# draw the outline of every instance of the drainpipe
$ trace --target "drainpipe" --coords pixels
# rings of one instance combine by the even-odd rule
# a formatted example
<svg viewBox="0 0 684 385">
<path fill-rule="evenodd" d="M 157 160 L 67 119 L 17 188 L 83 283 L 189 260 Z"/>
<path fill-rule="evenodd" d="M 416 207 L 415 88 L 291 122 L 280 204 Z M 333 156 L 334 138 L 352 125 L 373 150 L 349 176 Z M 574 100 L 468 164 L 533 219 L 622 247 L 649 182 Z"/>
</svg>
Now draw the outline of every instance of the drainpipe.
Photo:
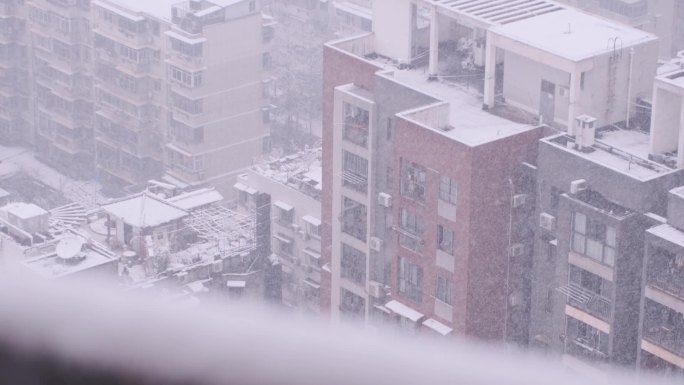
<svg viewBox="0 0 684 385">
<path fill-rule="evenodd" d="M 627 82 L 628 83 L 627 96 L 626 122 L 626 128 L 629 129 L 630 127 L 631 102 L 632 84 L 633 68 L 634 54 L 635 52 L 633 46 L 629 52 L 630 57 L 629 64 L 629 70 Z"/>
</svg>

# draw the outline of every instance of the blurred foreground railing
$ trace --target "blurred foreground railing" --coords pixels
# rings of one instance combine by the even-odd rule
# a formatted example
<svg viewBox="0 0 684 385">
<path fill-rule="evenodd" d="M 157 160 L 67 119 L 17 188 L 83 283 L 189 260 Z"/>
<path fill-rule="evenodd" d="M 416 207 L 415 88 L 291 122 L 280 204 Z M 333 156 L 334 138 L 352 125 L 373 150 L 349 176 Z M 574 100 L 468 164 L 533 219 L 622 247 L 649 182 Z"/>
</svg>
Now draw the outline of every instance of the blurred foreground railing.
<svg viewBox="0 0 684 385">
<path fill-rule="evenodd" d="M 276 385 L 377 385 L 384 384 L 437 385 L 444 384 L 491 385 L 586 385 L 604 383 L 626 385 L 640 383 L 652 385 L 658 382 L 618 374 L 600 379 L 581 378 L 554 361 L 546 361 L 530 355 L 501 347 L 482 347 L 463 341 L 403 337 L 395 331 L 385 333 L 362 331 L 358 328 L 329 327 L 325 323 L 295 315 L 279 313 L 235 302 L 191 306 L 164 299 L 119 293 L 115 290 L 90 286 L 57 286 L 36 281 L 18 280 L 0 276 L 0 384 L 25 385 L 193 384 Z"/>
</svg>

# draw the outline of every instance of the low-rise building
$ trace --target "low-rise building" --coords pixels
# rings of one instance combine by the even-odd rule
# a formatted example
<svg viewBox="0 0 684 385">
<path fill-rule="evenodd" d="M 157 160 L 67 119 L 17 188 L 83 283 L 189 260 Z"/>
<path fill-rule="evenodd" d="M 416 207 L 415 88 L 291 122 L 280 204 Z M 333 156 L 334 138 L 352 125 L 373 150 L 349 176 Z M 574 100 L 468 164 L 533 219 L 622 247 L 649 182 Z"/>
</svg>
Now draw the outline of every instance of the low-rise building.
<svg viewBox="0 0 684 385">
<path fill-rule="evenodd" d="M 238 177 L 238 182 L 234 187 L 236 191 L 238 203 L 242 210 L 247 212 L 256 210 L 254 198 L 258 194 L 267 194 L 270 198 L 271 223 L 270 227 L 272 252 L 281 268 L 281 300 L 286 306 L 301 310 L 320 312 L 320 287 L 322 274 L 329 274 L 330 266 L 321 265 L 321 205 L 320 201 L 322 188 L 321 148 L 306 150 L 278 159 L 255 165 Z"/>
</svg>

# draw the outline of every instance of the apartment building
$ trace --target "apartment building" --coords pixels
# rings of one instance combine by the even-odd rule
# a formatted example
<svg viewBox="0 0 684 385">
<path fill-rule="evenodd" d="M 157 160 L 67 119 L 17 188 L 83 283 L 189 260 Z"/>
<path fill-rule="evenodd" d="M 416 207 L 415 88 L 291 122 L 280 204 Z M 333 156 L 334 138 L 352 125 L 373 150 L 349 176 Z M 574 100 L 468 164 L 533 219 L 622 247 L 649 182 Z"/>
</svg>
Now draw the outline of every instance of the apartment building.
<svg viewBox="0 0 684 385">
<path fill-rule="evenodd" d="M 168 67 L 170 86 L 168 92 L 168 127 L 169 139 L 165 147 L 167 172 L 164 178 L 178 185 L 196 185 L 209 184 L 226 193 L 230 193 L 237 177 L 269 148 L 269 135 L 270 109 L 265 80 L 271 69 L 272 61 L 268 46 L 273 36 L 268 19 L 265 23 L 256 0 L 233 1 L 229 0 L 191 0 L 172 6 L 172 27 L 164 33 L 170 46 L 163 58 Z"/>
<path fill-rule="evenodd" d="M 280 266 L 280 277 L 279 298 L 285 306 L 297 310 L 315 313 L 320 313 L 320 297 L 321 275 L 330 275 L 330 266 L 321 265 L 321 192 L 322 188 L 321 161 L 321 148 L 313 148 L 282 158 L 255 165 L 239 176 L 238 181 L 234 186 L 238 205 L 242 211 L 253 212 L 256 208 L 258 194 L 266 194 L 270 197 L 271 213 L 270 237 L 273 262 Z"/>
<path fill-rule="evenodd" d="M 38 153 L 52 164 L 76 175 L 92 175 L 94 154 L 92 72 L 92 63 L 90 9 L 90 0 L 37 0 L 26 2 L 27 10 L 27 31 L 31 43 L 29 57 L 29 66 L 32 76 L 31 83 L 34 136 L 33 143 Z"/>
<path fill-rule="evenodd" d="M 372 324 L 396 323 L 414 332 L 467 335 L 492 340 L 521 340 L 526 339 L 524 266 L 530 263 L 532 248 L 524 239 L 529 232 L 525 224 L 533 202 L 525 203 L 526 194 L 533 198 L 534 186 L 526 176 L 535 161 L 536 144 L 544 130 L 529 121 L 514 121 L 482 110 L 479 96 L 456 83 L 430 76 L 429 68 L 417 60 L 407 66 L 403 56 L 396 56 L 398 41 L 406 31 L 397 28 L 397 20 L 406 21 L 402 28 L 413 29 L 419 12 L 411 2 L 382 2 L 374 1 L 374 33 L 328 43 L 324 50 L 323 241 L 323 261 L 331 265 L 332 275 L 322 286 L 330 291 L 328 307 L 333 320 L 356 319 Z"/>
<path fill-rule="evenodd" d="M 8 0 L 0 3 L 0 58 L 2 71 L 0 75 L 0 141 L 6 144 L 14 144 L 20 142 L 28 142 L 31 138 L 31 125 L 29 93 L 28 48 L 29 41 L 26 32 L 26 6 L 23 1 Z"/>
<path fill-rule="evenodd" d="M 149 2 L 118 0 L 92 1 L 91 9 L 94 61 L 93 67 L 95 108 L 94 124 L 96 165 L 100 182 L 115 188 L 139 183 L 161 175 L 163 171 L 163 150 L 167 129 L 167 92 L 169 81 L 166 64 L 162 58 L 168 47 L 168 39 L 164 32 L 170 29 L 172 5 L 178 2 L 173 0 Z"/>
<path fill-rule="evenodd" d="M 682 217 L 682 210 L 684 206 L 684 189 L 679 187 L 668 192 L 667 223 L 662 223 L 647 230 L 643 277 L 644 289 L 642 293 L 638 367 L 643 371 L 660 373 L 674 376 L 680 379 L 684 378 L 684 289 L 682 285 L 684 274 L 684 251 Z"/>
</svg>

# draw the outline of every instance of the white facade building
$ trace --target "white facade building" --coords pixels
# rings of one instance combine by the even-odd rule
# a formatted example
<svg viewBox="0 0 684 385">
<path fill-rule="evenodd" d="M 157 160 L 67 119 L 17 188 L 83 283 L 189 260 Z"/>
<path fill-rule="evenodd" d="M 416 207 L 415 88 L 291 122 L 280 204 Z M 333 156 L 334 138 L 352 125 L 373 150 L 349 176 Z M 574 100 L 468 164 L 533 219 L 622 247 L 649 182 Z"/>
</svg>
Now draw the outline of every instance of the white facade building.
<svg viewBox="0 0 684 385">
<path fill-rule="evenodd" d="M 238 182 L 234 187 L 241 210 L 251 211 L 254 209 L 252 197 L 259 193 L 269 194 L 271 198 L 271 239 L 272 253 L 277 257 L 282 269 L 282 301 L 287 306 L 305 311 L 318 312 L 320 295 L 321 275 L 326 267 L 320 265 L 321 251 L 320 227 L 321 223 L 321 205 L 320 200 L 321 186 L 321 148 L 305 151 L 276 160 L 256 165 L 238 177 Z"/>
</svg>

